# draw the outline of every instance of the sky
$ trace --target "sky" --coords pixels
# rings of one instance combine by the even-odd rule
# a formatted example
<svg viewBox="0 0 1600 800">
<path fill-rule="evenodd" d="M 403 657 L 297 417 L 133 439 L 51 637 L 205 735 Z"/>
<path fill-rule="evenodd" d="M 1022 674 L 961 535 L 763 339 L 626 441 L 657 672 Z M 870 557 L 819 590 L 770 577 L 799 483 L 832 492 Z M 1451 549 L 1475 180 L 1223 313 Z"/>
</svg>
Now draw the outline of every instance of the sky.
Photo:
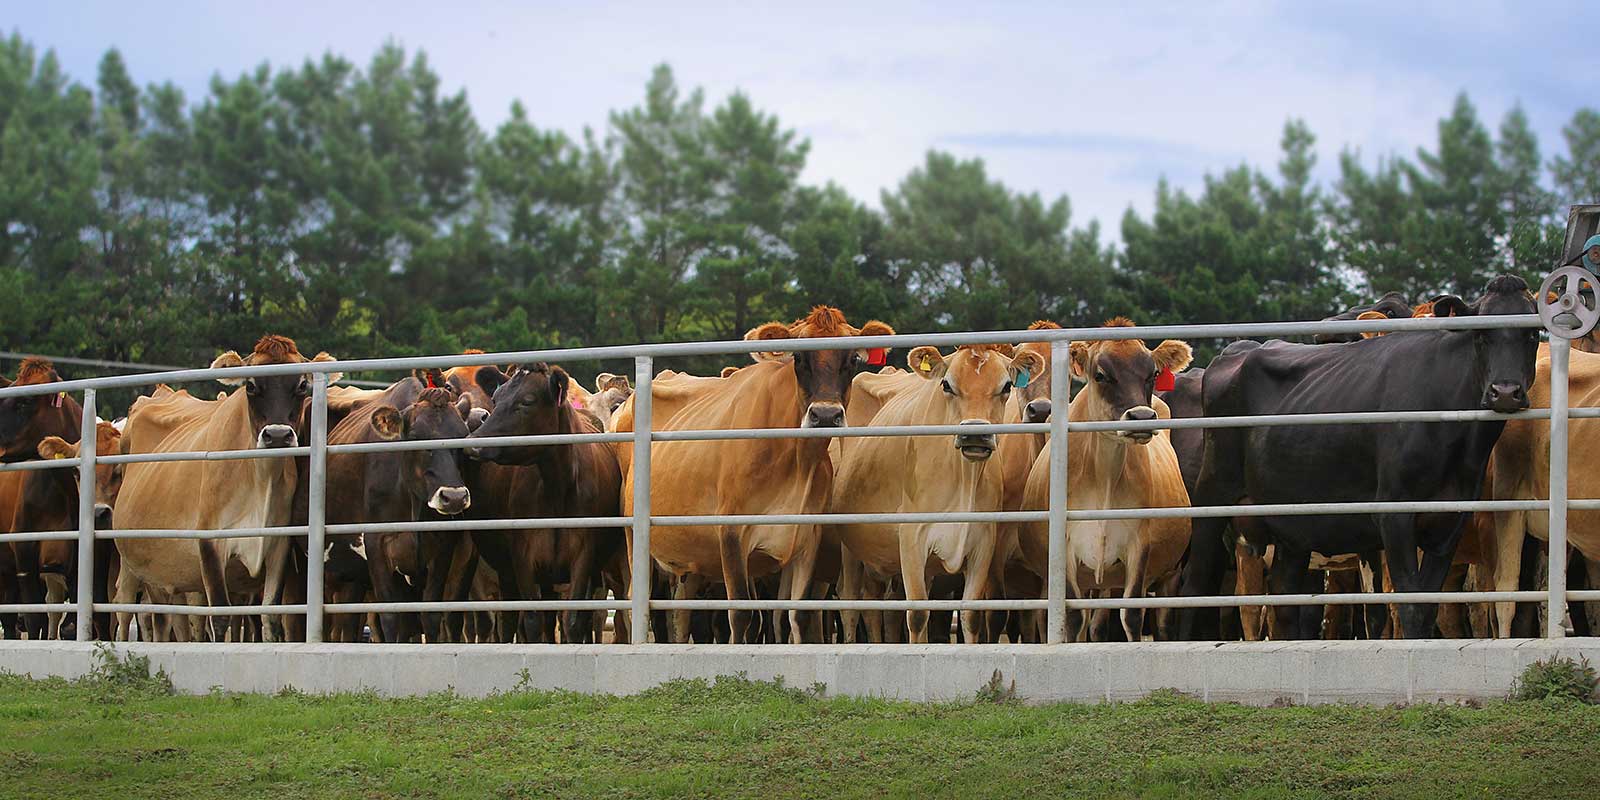
<svg viewBox="0 0 1600 800">
<path fill-rule="evenodd" d="M 1126 208 L 1149 213 L 1159 177 L 1191 192 L 1203 187 L 1204 177 L 1243 163 L 1273 171 L 1285 120 L 1303 117 L 1318 138 L 1319 180 L 1333 182 L 1341 149 L 1357 149 L 1365 161 L 1434 147 L 1438 122 L 1465 89 L 1491 131 L 1515 103 L 1528 113 L 1546 157 L 1563 150 L 1560 128 L 1583 103 L 1599 104 L 1600 49 L 1582 26 L 1600 13 L 1577 2 L 994 3 L 673 3 L 385 2 L 1 2 L 0 26 L 55 52 L 70 75 L 88 84 L 105 49 L 118 46 L 139 84 L 173 80 L 194 100 L 203 96 L 212 74 L 234 77 L 264 61 L 283 68 L 331 50 L 363 65 L 387 40 L 425 52 L 449 89 L 464 89 L 486 130 L 503 121 L 513 100 L 522 100 L 535 124 L 578 133 L 587 125 L 603 133 L 608 112 L 638 104 L 653 66 L 669 62 L 681 85 L 703 87 L 712 106 L 737 89 L 811 142 L 804 181 L 838 183 L 872 206 L 934 148 L 985 160 L 991 176 L 1018 190 L 1071 198 L 1075 225 L 1098 219 L 1113 239 Z"/>
</svg>

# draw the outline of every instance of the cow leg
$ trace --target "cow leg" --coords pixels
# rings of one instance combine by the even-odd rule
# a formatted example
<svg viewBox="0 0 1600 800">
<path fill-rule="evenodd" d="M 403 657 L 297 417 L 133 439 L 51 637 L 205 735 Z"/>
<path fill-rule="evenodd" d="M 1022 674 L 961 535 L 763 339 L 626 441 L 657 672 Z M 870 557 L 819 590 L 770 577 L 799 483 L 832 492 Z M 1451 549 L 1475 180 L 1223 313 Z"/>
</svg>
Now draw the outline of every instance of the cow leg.
<svg viewBox="0 0 1600 800">
<path fill-rule="evenodd" d="M 371 537 L 367 549 L 367 559 L 370 581 L 378 602 L 401 602 L 409 598 L 402 584 L 406 583 L 398 573 L 385 543 L 380 537 L 386 537 L 394 534 L 367 535 Z M 402 642 L 407 640 L 402 631 L 401 614 L 397 612 L 381 612 L 378 618 L 385 642 Z"/>
<path fill-rule="evenodd" d="M 224 556 L 221 549 L 222 543 L 218 540 L 202 540 L 198 543 L 201 565 L 201 575 L 206 604 L 215 607 L 227 607 L 231 605 L 228 595 L 224 569 Z M 232 617 L 223 613 L 209 617 L 209 627 L 214 641 L 224 641 L 232 623 Z"/>
<path fill-rule="evenodd" d="M 596 561 L 596 549 L 593 538 L 585 540 L 569 568 L 569 581 L 566 595 L 568 599 L 590 599 L 595 581 Z M 597 641 L 593 636 L 592 612 L 569 610 L 563 614 L 563 641 L 582 643 Z M 588 535 L 584 530 L 562 532 L 566 535 L 583 537 Z"/>
<path fill-rule="evenodd" d="M 1236 540 L 1234 549 L 1235 561 L 1235 596 L 1261 595 L 1266 593 L 1265 583 L 1266 565 L 1264 556 L 1256 555 L 1246 541 L 1241 537 Z M 1260 641 L 1263 637 L 1262 625 L 1265 606 L 1240 606 L 1238 609 L 1244 641 Z"/>
<path fill-rule="evenodd" d="M 94 579 L 95 594 L 93 599 L 96 604 L 108 603 L 120 574 L 120 557 L 113 540 L 97 540 L 95 544 Z M 113 636 L 113 616 L 110 612 L 98 611 L 93 614 L 96 628 L 95 637 L 101 640 L 111 640 Z"/>
<path fill-rule="evenodd" d="M 1575 606 L 1573 612 L 1575 629 L 1580 618 L 1584 621 L 1585 632 L 1577 635 L 1593 635 L 1595 631 L 1600 630 L 1600 602 L 1589 601 Z M 1600 559 L 1583 557 L 1587 588 L 1591 590 L 1600 589 Z"/>
<path fill-rule="evenodd" d="M 1419 565 L 1417 557 L 1417 537 L 1418 519 L 1416 514 L 1385 514 L 1378 517 L 1379 528 L 1384 542 L 1385 561 L 1396 590 L 1401 592 L 1424 591 L 1438 591 L 1451 562 L 1450 558 L 1425 550 Z M 1438 608 L 1433 604 L 1403 603 L 1399 608 L 1400 636 L 1407 638 L 1425 638 L 1433 636 Z M 1459 535 L 1460 523 L 1458 519 L 1455 524 Z"/>
<path fill-rule="evenodd" d="M 674 609 L 669 612 L 670 616 L 667 641 L 674 643 L 688 643 L 692 635 L 691 626 L 693 612 L 687 609 Z M 680 600 L 698 599 L 704 587 L 704 577 L 692 572 L 679 577 L 670 596 Z M 696 643 L 706 643 L 702 639 L 696 638 Z"/>
<path fill-rule="evenodd" d="M 738 526 L 721 526 L 718 536 L 725 590 L 729 600 L 747 600 L 755 593 L 748 574 L 747 551 Z M 730 629 L 730 641 L 735 644 L 751 643 L 752 637 L 751 623 L 754 617 L 749 610 L 730 610 L 728 614 Z"/>
<path fill-rule="evenodd" d="M 840 575 L 837 590 L 840 600 L 859 600 L 864 598 L 862 593 L 865 565 L 851 553 L 848 547 L 841 544 L 840 548 L 841 556 Z M 847 644 L 858 643 L 858 625 L 864 615 L 861 611 L 845 609 L 840 611 L 841 623 L 843 630 L 843 642 Z"/>
<path fill-rule="evenodd" d="M 1124 567 L 1125 576 L 1123 592 L 1124 599 L 1139 597 L 1145 593 L 1146 546 L 1137 540 L 1129 550 Z M 1121 622 L 1128 642 L 1142 641 L 1144 615 L 1142 609 L 1134 608 L 1125 608 L 1120 611 Z"/>
<path fill-rule="evenodd" d="M 1310 552 L 1291 549 L 1280 543 L 1275 548 L 1274 559 L 1268 574 L 1272 594 L 1298 594 L 1307 581 Z M 1274 638 L 1293 639 L 1306 638 L 1308 634 L 1300 630 L 1300 608 L 1293 606 L 1281 605 L 1270 607 L 1277 622 L 1277 630 L 1273 631 Z"/>
<path fill-rule="evenodd" d="M 39 604 L 45 601 L 45 586 L 40 573 L 40 551 L 38 542 L 16 542 L 13 546 L 17 563 L 16 567 L 20 602 L 26 604 Z M 48 615 L 41 612 L 27 612 L 22 615 L 22 626 L 30 640 L 38 640 L 46 638 L 46 630 L 48 626 Z"/>
<path fill-rule="evenodd" d="M 1379 590 L 1378 575 L 1384 574 L 1383 551 L 1375 550 L 1359 554 L 1359 581 L 1360 591 L 1367 593 L 1375 593 Z M 1363 605 L 1364 624 L 1361 628 L 1364 638 L 1375 640 L 1384 638 L 1386 629 L 1390 626 L 1390 613 L 1388 603 L 1368 603 Z"/>
<path fill-rule="evenodd" d="M 1440 604 L 1438 608 L 1438 626 L 1442 638 L 1467 638 L 1469 632 L 1464 629 L 1464 619 L 1463 606 L 1459 604 Z M 1442 591 L 1458 592 L 1462 590 L 1466 575 L 1466 566 L 1462 564 L 1452 564 L 1447 573 Z"/>
<path fill-rule="evenodd" d="M 1517 589 L 1520 581 L 1526 531 L 1526 520 L 1523 512 L 1494 512 L 1496 554 L 1493 577 L 1494 591 L 1513 591 Z M 1517 604 L 1513 602 L 1496 602 L 1494 606 L 1496 634 L 1499 638 L 1510 638 L 1512 634 L 1512 622 L 1517 612 Z"/>
<path fill-rule="evenodd" d="M 805 600 L 810 592 L 822 538 L 820 529 L 815 526 L 806 526 L 810 530 L 804 536 L 800 535 L 804 528 L 797 528 L 796 536 L 801 538 L 801 548 L 783 568 L 783 581 L 788 583 L 788 600 Z M 808 625 L 819 612 L 803 612 L 798 609 L 790 609 L 788 613 L 790 643 L 801 645 L 805 640 L 802 618 Z"/>
<path fill-rule="evenodd" d="M 914 541 L 916 537 L 902 536 L 900 540 L 899 552 L 901 564 L 901 578 L 905 592 L 905 599 L 912 601 L 929 599 L 929 582 L 927 578 L 927 556 L 920 542 Z M 905 616 L 908 632 L 908 642 L 913 644 L 928 643 L 929 637 L 930 612 L 926 610 L 907 610 Z"/>
<path fill-rule="evenodd" d="M 965 580 L 962 592 L 962 601 L 970 601 L 987 599 L 989 595 L 989 583 L 991 576 L 991 563 L 994 555 L 992 547 L 977 547 L 968 557 L 964 572 Z M 986 642 L 986 638 L 980 638 L 980 625 L 985 615 L 978 611 L 961 611 L 960 616 L 960 623 L 966 643 Z"/>
<path fill-rule="evenodd" d="M 1229 552 L 1225 537 L 1228 520 L 1221 518 L 1197 518 L 1192 521 L 1192 532 L 1188 561 L 1184 569 L 1180 595 L 1185 597 L 1212 596 L 1220 594 L 1222 577 Z M 1180 639 L 1188 641 L 1211 639 L 1217 637 L 1219 616 L 1215 609 L 1188 608 L 1180 610 L 1178 633 Z"/>
<path fill-rule="evenodd" d="M 288 537 L 269 537 L 265 547 L 262 603 L 268 605 L 283 603 L 285 582 L 290 566 L 292 540 Z M 267 642 L 285 641 L 286 630 L 279 614 L 268 614 L 261 617 L 261 640 Z M 324 554 L 318 553 L 315 557 L 322 558 Z"/>
</svg>

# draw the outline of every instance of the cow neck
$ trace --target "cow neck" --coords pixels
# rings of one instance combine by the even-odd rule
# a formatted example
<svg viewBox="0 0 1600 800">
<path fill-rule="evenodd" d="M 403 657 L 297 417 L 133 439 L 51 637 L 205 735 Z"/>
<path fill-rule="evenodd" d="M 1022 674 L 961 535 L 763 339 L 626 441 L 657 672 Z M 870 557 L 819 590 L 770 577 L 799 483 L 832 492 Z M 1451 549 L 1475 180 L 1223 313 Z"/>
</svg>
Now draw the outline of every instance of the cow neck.
<svg viewBox="0 0 1600 800">
<path fill-rule="evenodd" d="M 569 445 L 545 445 L 533 447 L 530 466 L 536 469 L 547 491 L 556 491 L 558 496 L 565 496 L 568 489 L 576 483 L 575 466 L 576 460 L 573 448 L 587 446 L 581 443 Z M 566 435 L 580 432 L 581 428 L 578 412 L 568 403 L 562 402 L 559 406 L 558 423 L 555 435 Z"/>
<path fill-rule="evenodd" d="M 46 437 L 54 435 L 69 443 L 78 443 L 81 437 L 82 409 L 78 402 L 69 395 L 40 395 L 40 401 L 46 405 L 36 413 L 34 423 L 28 428 L 35 433 L 27 439 L 18 441 L 5 451 L 3 461 L 12 462 L 35 460 L 39 458 L 37 448 Z M 54 402 L 59 396 L 62 404 L 57 408 Z"/>
</svg>

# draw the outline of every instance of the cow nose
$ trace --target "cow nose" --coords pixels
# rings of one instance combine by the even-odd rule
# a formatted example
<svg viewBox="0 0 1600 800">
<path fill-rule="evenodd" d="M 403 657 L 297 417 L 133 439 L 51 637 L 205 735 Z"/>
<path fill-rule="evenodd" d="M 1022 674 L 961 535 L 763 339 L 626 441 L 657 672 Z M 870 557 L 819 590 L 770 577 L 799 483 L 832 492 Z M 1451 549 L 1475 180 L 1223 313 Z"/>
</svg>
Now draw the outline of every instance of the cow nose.
<svg viewBox="0 0 1600 800">
<path fill-rule="evenodd" d="M 468 447 L 463 449 L 464 455 L 471 460 L 478 461 L 483 459 L 483 448 L 479 447 Z"/>
<path fill-rule="evenodd" d="M 821 428 L 833 428 L 844 427 L 844 409 L 841 405 L 828 403 L 826 404 L 812 404 L 807 411 L 806 427 Z"/>
<path fill-rule="evenodd" d="M 1149 421 L 1157 418 L 1157 414 L 1154 409 L 1148 406 L 1140 406 L 1128 409 L 1122 416 L 1123 421 Z M 1154 434 L 1153 430 L 1136 430 L 1118 432 L 1138 443 L 1142 444 L 1150 441 Z"/>
<path fill-rule="evenodd" d="M 1490 386 L 1486 396 L 1486 405 L 1494 411 L 1502 413 L 1511 413 L 1525 409 L 1530 405 L 1524 387 L 1518 382 L 1495 382 Z"/>
<path fill-rule="evenodd" d="M 994 434 L 988 433 L 972 433 L 970 434 L 958 434 L 955 438 L 957 447 L 965 458 L 971 461 L 982 461 L 988 459 L 993 453 L 996 447 L 996 438 Z M 978 419 L 967 419 L 960 422 L 961 426 L 987 424 L 988 420 Z"/>
<path fill-rule="evenodd" d="M 1024 409 L 1024 421 L 1030 423 L 1038 423 L 1048 421 L 1052 410 L 1051 401 L 1047 399 L 1038 399 L 1028 402 Z"/>
<path fill-rule="evenodd" d="M 469 413 L 467 420 L 467 425 L 469 433 L 477 430 L 487 419 L 490 413 L 487 409 L 481 408 L 473 408 Z"/>
<path fill-rule="evenodd" d="M 451 515 L 458 514 L 470 507 L 471 500 L 469 488 L 462 486 L 456 487 L 442 487 L 438 488 L 428 503 L 429 507 L 440 513 Z"/>
<path fill-rule="evenodd" d="M 94 520 L 97 528 L 109 528 L 112 514 L 112 506 L 102 503 L 97 503 L 94 507 Z"/>
<path fill-rule="evenodd" d="M 292 426 L 280 424 L 266 425 L 258 435 L 258 448 L 273 449 L 277 448 L 294 447 L 297 443 L 297 434 Z"/>
</svg>

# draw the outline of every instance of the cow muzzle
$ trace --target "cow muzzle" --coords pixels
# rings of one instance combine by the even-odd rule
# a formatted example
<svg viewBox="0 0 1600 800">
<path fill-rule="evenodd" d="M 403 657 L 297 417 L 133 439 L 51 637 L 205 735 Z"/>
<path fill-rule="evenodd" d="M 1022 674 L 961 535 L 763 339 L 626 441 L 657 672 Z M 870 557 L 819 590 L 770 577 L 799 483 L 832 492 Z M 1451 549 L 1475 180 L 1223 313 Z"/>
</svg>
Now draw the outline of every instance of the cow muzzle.
<svg viewBox="0 0 1600 800">
<path fill-rule="evenodd" d="M 840 428 L 845 427 L 845 409 L 840 403 L 812 403 L 809 407 L 802 423 L 802 428 Z"/>
<path fill-rule="evenodd" d="M 1154 420 L 1158 417 L 1155 410 L 1148 406 L 1139 406 L 1129 409 L 1120 416 L 1123 421 L 1137 421 L 1142 422 Z M 1146 444 L 1154 437 L 1154 430 L 1134 430 L 1132 431 L 1118 431 L 1118 435 L 1131 440 L 1138 444 Z"/>
<path fill-rule="evenodd" d="M 258 434 L 257 449 L 274 449 L 295 447 L 299 445 L 296 432 L 292 426 L 283 424 L 273 424 L 263 427 Z"/>
<path fill-rule="evenodd" d="M 456 487 L 439 487 L 428 501 L 428 507 L 439 513 L 447 515 L 456 515 L 462 513 L 470 507 L 471 503 L 470 490 L 464 486 Z"/>
<path fill-rule="evenodd" d="M 1494 382 L 1484 395 L 1483 406 L 1498 413 L 1512 413 L 1529 408 L 1529 401 L 1525 389 L 1520 383 L 1512 382 Z"/>
<path fill-rule="evenodd" d="M 958 434 L 955 438 L 955 446 L 960 450 L 963 457 L 970 461 L 985 461 L 991 456 L 996 448 L 996 438 L 994 434 L 986 433 L 974 433 L 972 434 Z M 961 421 L 960 425 L 970 425 L 987 424 L 988 420 L 978 419 L 970 419 Z"/>
<path fill-rule="evenodd" d="M 103 503 L 96 503 L 93 508 L 94 518 L 96 528 L 101 529 L 105 529 L 110 527 L 112 516 L 112 508 L 109 504 Z"/>
<path fill-rule="evenodd" d="M 1052 411 L 1052 405 L 1049 399 L 1039 399 L 1028 402 L 1023 410 L 1023 420 L 1028 423 L 1040 423 L 1049 421 Z"/>
<path fill-rule="evenodd" d="M 473 408 L 469 413 L 466 422 L 469 433 L 476 431 L 489 417 L 490 413 L 487 409 L 481 408 Z"/>
</svg>

